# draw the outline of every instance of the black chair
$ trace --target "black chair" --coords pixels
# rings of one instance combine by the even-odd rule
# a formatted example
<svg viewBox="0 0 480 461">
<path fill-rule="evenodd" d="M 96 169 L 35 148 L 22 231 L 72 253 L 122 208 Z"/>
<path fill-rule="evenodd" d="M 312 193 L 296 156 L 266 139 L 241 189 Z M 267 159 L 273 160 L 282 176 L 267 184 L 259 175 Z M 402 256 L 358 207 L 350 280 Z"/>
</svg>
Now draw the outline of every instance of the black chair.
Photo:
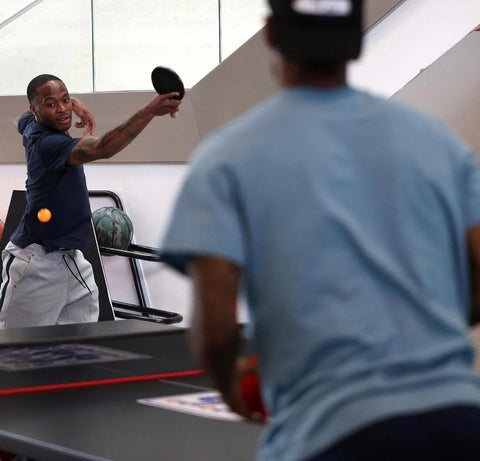
<svg viewBox="0 0 480 461">
<path fill-rule="evenodd" d="M 140 297 L 141 304 L 137 305 L 116 301 L 112 301 L 108 289 L 101 257 L 101 252 L 97 242 L 93 225 L 91 225 L 88 238 L 87 246 L 84 252 L 84 256 L 91 264 L 93 268 L 95 280 L 99 290 L 99 321 L 112 320 L 117 318 L 128 319 L 138 319 L 157 323 L 172 324 L 181 322 L 183 318 L 180 314 L 168 311 L 153 308 L 145 306 L 137 271 L 135 262 L 131 262 L 132 274 L 134 275 L 137 294 L 140 292 Z M 3 235 L 0 241 L 0 253 L 5 247 L 23 215 L 26 205 L 26 195 L 24 190 L 13 190 L 10 203 L 4 225 Z M 135 258 L 135 254 L 128 252 L 122 255 L 131 258 Z M 94 191 L 91 195 L 98 196 Z"/>
</svg>

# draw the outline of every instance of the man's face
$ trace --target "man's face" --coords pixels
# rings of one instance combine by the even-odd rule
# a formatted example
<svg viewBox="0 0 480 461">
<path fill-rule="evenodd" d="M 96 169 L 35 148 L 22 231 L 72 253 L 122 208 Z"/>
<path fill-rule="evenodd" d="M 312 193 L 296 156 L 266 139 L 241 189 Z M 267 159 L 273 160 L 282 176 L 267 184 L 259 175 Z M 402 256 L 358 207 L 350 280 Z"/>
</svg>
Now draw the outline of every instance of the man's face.
<svg viewBox="0 0 480 461">
<path fill-rule="evenodd" d="M 37 88 L 36 95 L 30 107 L 35 116 L 38 123 L 48 126 L 60 132 L 67 132 L 71 126 L 72 120 L 72 103 L 67 89 L 63 82 L 56 80 L 49 81 Z"/>
</svg>

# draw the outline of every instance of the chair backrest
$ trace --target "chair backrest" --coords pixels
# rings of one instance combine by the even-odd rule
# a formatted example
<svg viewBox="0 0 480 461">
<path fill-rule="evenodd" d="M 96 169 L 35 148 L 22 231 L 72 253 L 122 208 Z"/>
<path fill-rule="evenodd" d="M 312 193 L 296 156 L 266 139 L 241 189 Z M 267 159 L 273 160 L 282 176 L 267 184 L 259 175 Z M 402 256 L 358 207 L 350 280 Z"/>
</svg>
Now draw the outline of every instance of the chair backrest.
<svg viewBox="0 0 480 461">
<path fill-rule="evenodd" d="M 94 232 L 93 226 L 91 224 L 88 239 L 87 246 L 84 252 L 84 256 L 91 264 L 93 268 L 95 280 L 99 290 L 99 305 L 100 309 L 99 316 L 99 321 L 110 320 L 114 320 L 115 318 L 111 300 L 106 282 L 105 274 L 96 238 Z M 23 190 L 13 190 L 11 199 L 4 225 L 3 235 L 0 241 L 0 253 L 5 247 L 9 240 L 11 235 L 19 224 L 25 210 L 26 204 L 26 192 Z"/>
</svg>

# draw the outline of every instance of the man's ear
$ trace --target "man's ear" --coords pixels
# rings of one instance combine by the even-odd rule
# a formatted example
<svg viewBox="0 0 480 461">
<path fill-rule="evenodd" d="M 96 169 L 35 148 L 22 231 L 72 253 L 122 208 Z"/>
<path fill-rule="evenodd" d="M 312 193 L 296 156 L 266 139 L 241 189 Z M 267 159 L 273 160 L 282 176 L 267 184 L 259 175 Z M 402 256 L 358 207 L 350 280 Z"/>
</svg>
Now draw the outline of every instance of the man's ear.
<svg viewBox="0 0 480 461">
<path fill-rule="evenodd" d="M 35 119 L 38 123 L 38 116 L 34 106 L 32 105 L 29 106 L 30 111 L 34 114 L 35 118 Z"/>
</svg>

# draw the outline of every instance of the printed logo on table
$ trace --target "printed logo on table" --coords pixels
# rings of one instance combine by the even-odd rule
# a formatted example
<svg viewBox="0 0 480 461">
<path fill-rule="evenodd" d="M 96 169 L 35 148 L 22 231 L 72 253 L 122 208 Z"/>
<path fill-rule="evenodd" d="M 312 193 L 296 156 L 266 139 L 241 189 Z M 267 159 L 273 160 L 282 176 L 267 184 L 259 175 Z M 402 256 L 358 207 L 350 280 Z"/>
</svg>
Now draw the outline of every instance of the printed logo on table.
<svg viewBox="0 0 480 461">
<path fill-rule="evenodd" d="M 223 400 L 220 394 L 214 391 L 177 395 L 165 397 L 158 397 L 142 399 L 138 400 L 138 403 L 144 404 L 179 412 L 215 419 L 230 421 L 240 421 L 245 419 L 230 410 Z"/>
</svg>

